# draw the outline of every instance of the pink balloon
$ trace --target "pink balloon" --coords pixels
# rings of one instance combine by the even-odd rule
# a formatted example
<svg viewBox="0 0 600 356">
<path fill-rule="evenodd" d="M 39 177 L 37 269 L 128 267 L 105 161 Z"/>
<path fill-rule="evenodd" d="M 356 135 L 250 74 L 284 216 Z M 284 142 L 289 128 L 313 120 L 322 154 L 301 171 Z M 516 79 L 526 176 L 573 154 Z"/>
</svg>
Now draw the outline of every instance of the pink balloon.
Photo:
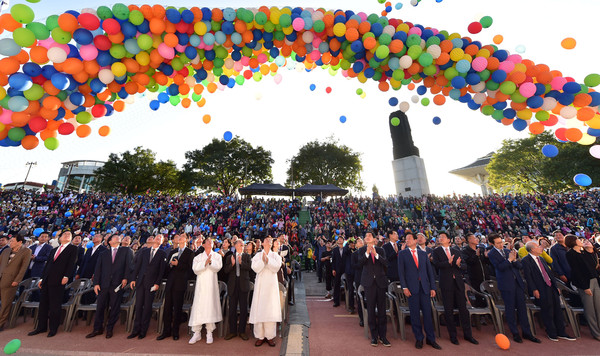
<svg viewBox="0 0 600 356">
<path fill-rule="evenodd" d="M 264 53 L 262 53 L 257 56 L 257 61 L 258 59 L 259 63 L 263 64 L 263 63 L 267 62 L 268 58 L 268 56 Z"/>
<path fill-rule="evenodd" d="M 282 75 L 279 73 L 275 75 L 274 80 L 276 84 L 280 84 L 282 80 Z"/>
<path fill-rule="evenodd" d="M 158 47 L 158 52 L 163 58 L 168 59 L 173 59 L 175 55 L 175 53 L 174 49 L 168 46 L 164 43 L 160 43 Z"/>
<path fill-rule="evenodd" d="M 241 64 L 244 66 L 248 66 L 249 64 L 250 58 L 246 56 L 243 56 L 241 59 Z"/>
<path fill-rule="evenodd" d="M 519 93 L 524 97 L 528 98 L 533 96 L 537 90 L 535 84 L 534 84 L 530 82 L 524 82 L 526 83 L 522 83 L 519 87 Z"/>
<path fill-rule="evenodd" d="M 9 109 L 4 109 L 0 115 L 0 122 L 4 124 L 8 124 L 12 123 L 12 111 L 8 110 Z"/>
<path fill-rule="evenodd" d="M 478 72 L 481 72 L 487 68 L 488 61 L 487 60 L 485 57 L 477 57 L 473 59 L 471 64 L 472 68 Z"/>
<path fill-rule="evenodd" d="M 303 29 L 304 29 L 305 22 L 304 21 L 301 17 L 297 17 L 299 18 L 294 19 L 292 23 L 292 26 L 295 31 L 300 31 Z"/>
<path fill-rule="evenodd" d="M 510 61 L 506 60 L 499 64 L 499 69 L 504 71 L 507 73 L 513 72 L 515 65 L 516 64 Z"/>
<path fill-rule="evenodd" d="M 86 61 L 90 61 L 96 59 L 96 58 L 98 54 L 98 50 L 94 45 L 90 44 L 91 45 L 87 45 L 81 46 L 81 47 L 79 51 L 81 58 Z"/>
<path fill-rule="evenodd" d="M 521 63 L 522 61 L 522 56 L 518 54 L 512 54 L 511 56 L 510 54 L 506 60 L 512 62 L 516 64 L 517 63 Z"/>
<path fill-rule="evenodd" d="M 310 54 L 311 60 L 316 61 L 320 58 L 321 54 L 318 50 L 313 50 Z"/>
<path fill-rule="evenodd" d="M 415 34 L 419 35 L 419 37 L 422 33 L 421 29 L 418 27 L 413 27 L 408 31 L 408 35 Z"/>
<path fill-rule="evenodd" d="M 562 90 L 562 89 L 564 85 L 567 81 L 565 78 L 558 76 L 559 77 L 554 77 L 550 83 L 553 90 Z"/>
</svg>

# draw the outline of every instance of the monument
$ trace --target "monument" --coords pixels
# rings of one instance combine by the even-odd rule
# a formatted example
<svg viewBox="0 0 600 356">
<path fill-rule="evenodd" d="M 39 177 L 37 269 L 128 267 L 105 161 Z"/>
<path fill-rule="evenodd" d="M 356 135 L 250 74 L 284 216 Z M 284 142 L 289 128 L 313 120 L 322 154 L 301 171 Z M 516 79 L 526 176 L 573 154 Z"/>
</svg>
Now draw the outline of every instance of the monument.
<svg viewBox="0 0 600 356">
<path fill-rule="evenodd" d="M 420 196 L 430 194 L 424 161 L 419 155 L 419 150 L 413 143 L 410 125 L 406 114 L 401 111 L 397 111 L 390 114 L 389 119 L 390 132 L 392 138 L 394 159 L 392 163 L 395 181 L 396 191 L 398 195 L 407 196 Z M 397 126 L 392 125 L 391 120 L 394 118 L 398 118 L 400 122 Z"/>
</svg>

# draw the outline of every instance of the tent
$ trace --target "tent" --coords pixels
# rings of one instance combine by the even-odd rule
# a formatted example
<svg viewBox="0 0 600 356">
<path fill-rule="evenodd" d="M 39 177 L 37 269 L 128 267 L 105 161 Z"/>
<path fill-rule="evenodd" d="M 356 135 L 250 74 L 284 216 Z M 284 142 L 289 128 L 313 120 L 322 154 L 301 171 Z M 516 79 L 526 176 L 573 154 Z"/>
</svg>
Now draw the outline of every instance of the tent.
<svg viewBox="0 0 600 356">
<path fill-rule="evenodd" d="M 348 194 L 348 190 L 340 188 L 336 186 L 331 184 L 327 185 L 312 185 L 308 184 L 294 190 L 297 196 L 319 196 L 323 197 L 330 196 L 343 196 Z"/>
<path fill-rule="evenodd" d="M 238 190 L 241 195 L 263 195 L 288 196 L 292 196 L 293 190 L 285 187 L 280 184 L 262 184 L 254 183 L 250 185 L 242 188 Z"/>
</svg>

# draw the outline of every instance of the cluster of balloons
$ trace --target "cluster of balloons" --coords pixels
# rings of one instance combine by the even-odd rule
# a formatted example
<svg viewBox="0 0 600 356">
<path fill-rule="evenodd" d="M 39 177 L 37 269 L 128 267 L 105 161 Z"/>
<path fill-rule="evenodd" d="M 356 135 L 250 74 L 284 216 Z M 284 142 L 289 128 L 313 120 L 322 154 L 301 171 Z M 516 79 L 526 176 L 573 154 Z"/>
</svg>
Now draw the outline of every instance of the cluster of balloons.
<svg viewBox="0 0 600 356">
<path fill-rule="evenodd" d="M 188 107 L 194 102 L 201 107 L 206 101 L 202 94 L 239 85 L 250 79 L 257 81 L 268 75 L 275 77 L 278 69 L 285 66 L 309 70 L 321 67 L 361 82 L 376 81 L 380 91 L 397 90 L 404 86 L 416 88 L 420 96 L 428 92 L 434 97 L 420 99 L 422 105 L 443 105 L 448 97 L 518 130 L 529 128 L 532 133 L 541 133 L 545 128 L 559 124 L 565 126 L 555 132 L 560 140 L 591 144 L 600 134 L 599 93 L 589 88 L 600 84 L 600 75 L 592 74 L 581 83 L 543 64 L 538 64 L 490 44 L 484 44 L 469 37 L 384 16 L 350 11 L 262 6 L 258 9 L 180 8 L 144 5 L 119 4 L 50 16 L 43 22 L 36 22 L 33 10 L 24 4 L 17 4 L 0 17 L 0 30 L 13 33 L 0 41 L 0 78 L 3 87 L 0 91 L 0 146 L 20 146 L 33 150 L 42 139 L 50 150 L 58 148 L 58 135 L 76 134 L 80 137 L 90 136 L 92 121 L 123 110 L 135 94 L 144 93 L 150 98 L 150 107 L 155 110 L 166 103 Z M 398 107 L 405 112 L 410 108 L 409 102 L 401 102 Z M 491 17 L 480 19 L 480 25 L 491 25 Z M 107 135 L 111 129 L 103 125 L 98 134 Z M 365 94 L 360 88 L 356 93 L 363 98 Z"/>
</svg>

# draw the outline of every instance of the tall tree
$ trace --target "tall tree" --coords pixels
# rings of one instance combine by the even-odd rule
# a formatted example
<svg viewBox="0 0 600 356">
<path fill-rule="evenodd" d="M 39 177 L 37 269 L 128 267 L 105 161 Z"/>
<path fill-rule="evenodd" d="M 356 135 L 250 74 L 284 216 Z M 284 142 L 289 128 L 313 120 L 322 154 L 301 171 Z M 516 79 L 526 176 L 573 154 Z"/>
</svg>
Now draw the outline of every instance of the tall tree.
<svg viewBox="0 0 600 356">
<path fill-rule="evenodd" d="M 270 152 L 259 146 L 255 148 L 251 144 L 236 136 L 230 141 L 215 139 L 210 143 L 200 150 L 188 151 L 185 155 L 187 162 L 184 166 L 183 175 L 189 183 L 227 196 L 232 194 L 239 188 L 253 182 L 259 182 L 264 183 L 272 181 L 272 173 L 271 166 L 274 162 Z"/>
<path fill-rule="evenodd" d="M 292 158 L 287 173 L 288 177 L 286 182 L 289 186 L 293 182 L 295 186 L 310 184 L 320 185 L 333 184 L 341 188 L 350 188 L 360 192 L 365 190 L 363 182 L 361 178 L 362 165 L 360 155 L 344 145 L 340 145 L 338 141 L 331 137 L 322 143 L 317 140 L 310 142 L 301 147 L 297 155 Z"/>
<path fill-rule="evenodd" d="M 118 192 L 128 194 L 140 193 L 152 188 L 155 173 L 155 153 L 150 150 L 138 146 L 134 150 L 134 152 L 126 151 L 120 154 L 111 153 L 108 160 L 104 166 L 95 171 L 95 185 L 98 190 L 110 192 Z"/>
<path fill-rule="evenodd" d="M 547 193 L 560 192 L 580 188 L 573 182 L 573 177 L 579 173 L 588 174 L 594 182 L 600 182 L 600 162 L 589 154 L 589 146 L 580 145 L 575 143 L 562 143 L 557 141 L 549 131 L 538 135 L 532 135 L 528 138 L 504 141 L 499 151 L 494 154 L 487 168 L 490 175 L 490 185 L 498 192 L 509 192 L 530 193 L 534 192 Z M 545 157 L 542 152 L 542 148 L 548 144 L 555 145 L 559 151 L 558 156 L 551 158 Z"/>
</svg>

